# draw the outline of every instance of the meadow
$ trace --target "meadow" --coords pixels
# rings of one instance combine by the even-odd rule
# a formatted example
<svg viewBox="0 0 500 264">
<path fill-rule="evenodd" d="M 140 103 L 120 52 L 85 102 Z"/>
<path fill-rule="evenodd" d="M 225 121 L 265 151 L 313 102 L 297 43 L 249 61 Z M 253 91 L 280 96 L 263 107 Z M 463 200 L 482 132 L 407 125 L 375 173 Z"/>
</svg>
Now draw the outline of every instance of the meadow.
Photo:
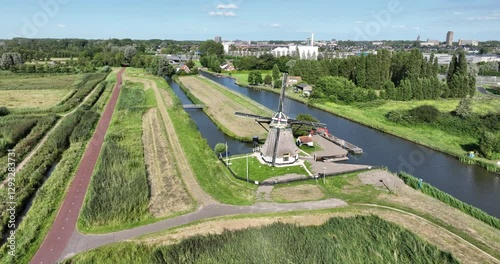
<svg viewBox="0 0 500 264">
<path fill-rule="evenodd" d="M 63 263 L 136 263 L 236 263 L 249 263 L 365 263 L 369 259 L 374 263 L 459 263 L 450 253 L 441 251 L 437 247 L 426 242 L 407 230 L 375 216 L 358 216 L 349 218 L 332 218 L 322 225 L 316 226 L 299 226 L 291 224 L 277 223 L 263 227 L 234 231 L 226 231 L 221 234 L 213 234 L 188 238 L 176 244 L 168 246 L 139 244 L 135 243 L 121 243 L 100 248 L 80 254 Z"/>
<path fill-rule="evenodd" d="M 85 232 L 98 232 L 118 229 L 133 225 L 143 221 L 150 221 L 152 217 L 148 211 L 148 206 L 150 195 L 144 159 L 144 152 L 142 144 L 142 116 L 145 110 L 145 96 L 142 84 L 127 82 L 123 87 L 109 128 L 106 136 L 102 150 L 91 180 L 84 204 L 81 211 L 78 222 L 79 229 Z"/>
</svg>

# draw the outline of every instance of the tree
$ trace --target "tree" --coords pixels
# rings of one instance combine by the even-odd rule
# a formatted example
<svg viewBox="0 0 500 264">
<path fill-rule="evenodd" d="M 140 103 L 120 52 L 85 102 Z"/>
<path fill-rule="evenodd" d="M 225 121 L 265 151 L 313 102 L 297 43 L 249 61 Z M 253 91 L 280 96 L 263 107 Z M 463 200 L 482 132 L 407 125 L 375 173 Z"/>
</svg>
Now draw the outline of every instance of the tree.
<svg viewBox="0 0 500 264">
<path fill-rule="evenodd" d="M 0 58 L 0 68 L 6 70 L 8 70 L 14 67 L 20 66 L 23 62 L 22 59 L 21 54 L 16 52 L 6 52 L 5 54 L 4 52 Z"/>
<path fill-rule="evenodd" d="M 281 88 L 282 84 L 282 80 L 280 79 L 276 79 L 275 81 L 274 79 L 273 88 Z"/>
<path fill-rule="evenodd" d="M 276 63 L 273 67 L 272 72 L 272 76 L 273 80 L 276 80 L 280 78 L 280 72 L 279 68 L 277 64 Z"/>
<path fill-rule="evenodd" d="M 222 69 L 221 69 L 219 60 L 215 57 L 213 57 L 213 58 L 210 62 L 210 70 L 217 73 L 221 73 Z"/>
<path fill-rule="evenodd" d="M 459 116 L 463 118 L 468 117 L 471 113 L 472 115 L 472 100 L 469 98 L 465 98 L 461 99 L 456 109 L 455 108 L 455 113 Z"/>
<path fill-rule="evenodd" d="M 217 143 L 214 149 L 217 155 L 221 155 L 222 153 L 226 152 L 226 144 L 222 143 Z"/>
<path fill-rule="evenodd" d="M 263 81 L 262 75 L 260 71 L 255 71 L 254 76 L 254 84 L 257 85 L 261 84 Z"/>
<path fill-rule="evenodd" d="M 314 126 L 302 125 L 303 126 L 297 125 L 293 125 L 292 128 L 294 132 L 294 136 L 299 137 L 297 136 L 301 136 L 308 135 L 309 134 L 313 127 Z M 295 119 L 298 120 L 302 121 L 319 122 L 319 120 L 308 114 L 302 114 L 304 113 L 297 115 Z"/>
<path fill-rule="evenodd" d="M 133 46 L 127 46 L 126 48 L 125 46 L 124 53 L 123 51 L 125 60 L 126 63 L 130 63 L 135 55 L 137 51 L 136 50 Z"/>
<path fill-rule="evenodd" d="M 158 68 L 157 73 L 158 76 L 164 77 L 166 76 L 170 78 L 175 74 L 175 70 L 173 67 L 166 58 L 161 58 L 158 64 Z"/>
<path fill-rule="evenodd" d="M 254 84 L 254 73 L 252 70 L 250 73 L 249 71 L 248 78 L 247 80 L 250 85 Z"/>
<path fill-rule="evenodd" d="M 271 75 L 267 74 L 264 79 L 264 84 L 267 85 L 272 85 L 272 83 L 273 79 L 272 79 Z"/>
<path fill-rule="evenodd" d="M 222 44 L 218 43 L 213 40 L 208 40 L 204 42 L 199 46 L 199 51 L 201 52 L 202 56 L 208 56 L 213 55 L 217 56 L 218 59 L 222 59 L 222 58 L 224 54 L 224 48 Z"/>
<path fill-rule="evenodd" d="M 186 66 L 190 68 L 191 69 L 193 69 L 195 65 L 195 64 L 191 58 L 190 61 L 189 59 L 187 63 L 186 61 Z"/>
<path fill-rule="evenodd" d="M 490 159 L 496 158 L 499 156 L 500 150 L 500 137 L 499 133 L 495 134 L 491 132 L 484 132 L 479 141 L 479 145 L 481 153 L 487 158 Z"/>
</svg>

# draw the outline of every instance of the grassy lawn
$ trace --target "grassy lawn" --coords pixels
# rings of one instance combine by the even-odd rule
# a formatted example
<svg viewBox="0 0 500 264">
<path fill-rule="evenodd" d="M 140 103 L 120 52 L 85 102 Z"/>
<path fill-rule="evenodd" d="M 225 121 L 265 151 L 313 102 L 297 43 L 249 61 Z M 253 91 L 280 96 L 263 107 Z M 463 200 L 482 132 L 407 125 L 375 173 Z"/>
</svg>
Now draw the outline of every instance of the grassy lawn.
<svg viewBox="0 0 500 264">
<path fill-rule="evenodd" d="M 313 145 L 315 146 L 311 147 L 307 145 L 303 145 L 299 147 L 300 149 L 309 154 L 313 154 L 311 153 L 323 150 L 319 145 L 320 144 L 315 144 Z"/>
<path fill-rule="evenodd" d="M 249 179 L 260 182 L 273 177 L 280 176 L 287 174 L 291 174 L 308 175 L 305 169 L 301 166 L 279 167 L 271 167 L 267 165 L 261 164 L 256 157 L 248 157 Z M 231 168 L 235 174 L 241 177 L 246 178 L 247 172 L 246 168 L 247 168 L 246 158 L 240 158 L 236 159 L 230 159 Z"/>
</svg>

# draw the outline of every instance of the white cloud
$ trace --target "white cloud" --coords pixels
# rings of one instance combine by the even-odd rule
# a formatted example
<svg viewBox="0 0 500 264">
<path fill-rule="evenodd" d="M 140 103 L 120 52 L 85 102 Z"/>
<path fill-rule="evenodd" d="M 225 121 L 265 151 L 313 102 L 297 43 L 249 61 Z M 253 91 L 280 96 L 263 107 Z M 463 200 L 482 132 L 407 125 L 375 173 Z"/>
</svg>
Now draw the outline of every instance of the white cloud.
<svg viewBox="0 0 500 264">
<path fill-rule="evenodd" d="M 208 13 L 210 14 L 208 15 L 213 16 L 218 16 L 233 17 L 237 15 L 235 13 L 231 11 L 227 12 L 217 11 L 215 12 L 213 11 Z"/>
<path fill-rule="evenodd" d="M 465 13 L 462 12 L 456 11 L 452 13 L 455 15 L 461 15 Z"/>
<path fill-rule="evenodd" d="M 403 29 L 407 27 L 404 25 L 394 25 L 390 27 L 394 28 L 398 28 Z"/>
<path fill-rule="evenodd" d="M 60 28 L 64 28 L 67 26 L 64 24 L 58 24 L 57 27 Z"/>
<path fill-rule="evenodd" d="M 282 27 L 283 25 L 277 23 L 273 23 L 272 22 L 271 27 Z"/>
<path fill-rule="evenodd" d="M 215 8 L 220 9 L 237 9 L 238 7 L 238 6 L 234 4 L 230 4 L 224 5 L 225 4 L 220 4 Z"/>
<path fill-rule="evenodd" d="M 364 22 L 360 20 L 357 21 L 353 21 L 357 24 L 361 24 Z"/>
<path fill-rule="evenodd" d="M 492 16 L 481 16 L 473 17 L 469 17 L 465 18 L 468 20 L 475 21 L 494 20 L 499 20 L 500 18 L 500 16 L 495 16 L 496 15 Z"/>
</svg>

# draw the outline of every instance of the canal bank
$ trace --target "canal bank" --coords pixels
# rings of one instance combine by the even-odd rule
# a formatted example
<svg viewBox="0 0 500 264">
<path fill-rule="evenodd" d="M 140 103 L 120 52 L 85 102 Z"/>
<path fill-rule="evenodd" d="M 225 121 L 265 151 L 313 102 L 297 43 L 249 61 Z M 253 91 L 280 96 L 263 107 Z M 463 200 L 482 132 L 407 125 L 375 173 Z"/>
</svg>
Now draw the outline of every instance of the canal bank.
<svg viewBox="0 0 500 264">
<path fill-rule="evenodd" d="M 477 207 L 495 216 L 500 217 L 500 195 L 500 177 L 496 174 L 478 166 L 464 164 L 455 158 L 443 153 L 398 137 L 390 135 L 337 116 L 324 110 L 309 106 L 288 98 L 286 104 L 289 114 L 293 117 L 301 113 L 307 113 L 319 119 L 322 123 L 326 123 L 333 134 L 363 148 L 365 152 L 362 156 L 351 155 L 348 163 L 361 164 L 368 164 L 387 167 L 390 171 L 404 171 L 416 176 L 461 200 Z M 236 85 L 233 79 L 222 77 L 217 77 L 207 73 L 201 73 L 206 77 L 234 91 L 238 92 L 271 109 L 275 110 L 279 95 L 268 91 L 251 89 Z"/>
<path fill-rule="evenodd" d="M 433 149 L 455 157 L 463 163 L 471 165 L 478 165 L 490 171 L 495 172 L 500 175 L 500 165 L 493 161 L 478 157 L 470 158 L 466 155 L 466 151 L 462 149 L 458 150 L 450 148 L 450 145 L 446 145 L 440 144 L 426 138 L 420 134 L 415 134 L 410 135 L 404 131 L 378 123 L 372 119 L 368 119 L 363 116 L 357 115 L 352 111 L 339 107 L 336 109 L 330 106 L 326 106 L 319 103 L 311 102 L 307 99 L 293 93 L 294 94 L 287 94 L 287 97 L 293 100 L 338 116 L 368 127 L 372 128 L 405 140 Z M 207 71 L 203 73 L 222 78 L 229 78 L 234 80 L 235 84 L 249 89 L 262 90 L 274 93 L 279 94 L 278 90 L 266 87 L 245 85 L 239 84 L 237 79 L 233 77 L 220 74 L 215 74 Z M 469 142 L 463 145 L 472 145 L 476 143 Z M 404 127 L 398 127 L 401 128 L 404 130 Z M 436 131 L 441 133 L 441 131 Z"/>
</svg>

